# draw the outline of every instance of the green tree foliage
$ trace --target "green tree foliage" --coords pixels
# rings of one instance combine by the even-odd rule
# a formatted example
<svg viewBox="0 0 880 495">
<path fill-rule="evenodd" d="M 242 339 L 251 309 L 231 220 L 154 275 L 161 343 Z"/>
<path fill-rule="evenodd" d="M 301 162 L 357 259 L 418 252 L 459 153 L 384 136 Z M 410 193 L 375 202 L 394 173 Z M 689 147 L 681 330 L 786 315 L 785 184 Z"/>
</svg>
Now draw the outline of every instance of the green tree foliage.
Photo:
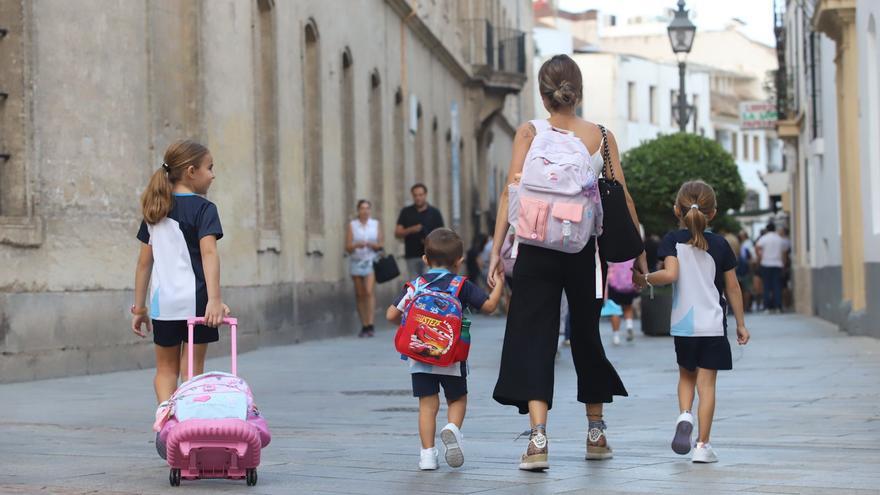
<svg viewBox="0 0 880 495">
<path fill-rule="evenodd" d="M 718 215 L 711 225 L 713 229 L 737 231 L 738 222 L 727 213 L 740 209 L 745 197 L 745 188 L 732 156 L 717 143 L 709 139 L 689 133 L 676 133 L 658 137 L 626 152 L 622 158 L 627 187 L 635 202 L 639 217 L 647 232 L 661 235 L 670 230 L 678 227 L 678 222 L 673 213 L 673 206 L 678 190 L 683 183 L 691 180 L 700 179 L 711 185 L 716 193 L 718 205 Z"/>
</svg>

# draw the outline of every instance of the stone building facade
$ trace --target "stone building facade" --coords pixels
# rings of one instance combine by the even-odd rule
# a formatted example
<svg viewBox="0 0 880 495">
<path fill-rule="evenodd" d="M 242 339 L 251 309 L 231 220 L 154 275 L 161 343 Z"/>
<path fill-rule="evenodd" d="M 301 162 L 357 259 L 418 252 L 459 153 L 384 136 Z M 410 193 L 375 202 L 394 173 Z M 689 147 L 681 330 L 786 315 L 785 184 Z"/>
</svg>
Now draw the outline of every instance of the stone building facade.
<svg viewBox="0 0 880 495">
<path fill-rule="evenodd" d="M 403 252 L 392 233 L 398 210 L 409 202 L 409 185 L 426 182 L 430 199 L 467 240 L 489 229 L 501 171 L 507 169 L 514 128 L 534 113 L 526 68 L 531 66 L 531 9 L 529 0 L 297 0 L 154 0 L 139 2 L 13 0 L 0 2 L 0 61 L 0 126 L 0 382 L 152 366 L 152 348 L 128 330 L 140 214 L 138 197 L 160 163 L 165 147 L 176 138 L 191 137 L 204 142 L 213 154 L 217 178 L 208 197 L 217 204 L 226 236 L 219 242 L 223 296 L 241 321 L 243 348 L 354 333 L 353 293 L 343 251 L 344 229 L 358 198 L 371 198 L 391 252 Z M 377 307 L 381 308 L 398 286 L 393 283 L 379 287 Z"/>
</svg>

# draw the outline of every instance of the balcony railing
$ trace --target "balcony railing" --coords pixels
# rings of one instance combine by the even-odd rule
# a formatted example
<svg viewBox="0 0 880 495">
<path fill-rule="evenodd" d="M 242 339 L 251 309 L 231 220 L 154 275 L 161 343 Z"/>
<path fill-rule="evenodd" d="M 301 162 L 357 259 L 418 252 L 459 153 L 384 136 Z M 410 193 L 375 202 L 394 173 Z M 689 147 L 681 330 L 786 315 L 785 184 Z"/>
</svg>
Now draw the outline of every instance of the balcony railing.
<svg viewBox="0 0 880 495">
<path fill-rule="evenodd" d="M 525 36 L 524 32 L 511 28 L 499 28 L 494 26 L 486 19 L 472 19 L 463 21 L 464 38 L 463 43 L 463 55 L 466 61 L 472 65 L 479 71 L 486 70 L 506 73 L 525 74 L 526 69 Z"/>
<path fill-rule="evenodd" d="M 508 28 L 496 28 L 496 35 L 498 46 L 497 67 L 500 72 L 513 72 L 523 74 L 525 73 L 525 33 L 519 30 Z"/>
</svg>

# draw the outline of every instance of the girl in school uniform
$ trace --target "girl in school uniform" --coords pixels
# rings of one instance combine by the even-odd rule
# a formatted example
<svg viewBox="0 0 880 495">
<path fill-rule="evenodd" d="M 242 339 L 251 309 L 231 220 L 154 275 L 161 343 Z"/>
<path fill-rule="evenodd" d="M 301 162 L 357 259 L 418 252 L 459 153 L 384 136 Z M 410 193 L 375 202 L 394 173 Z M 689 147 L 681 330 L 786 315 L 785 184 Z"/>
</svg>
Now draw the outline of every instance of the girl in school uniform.
<svg viewBox="0 0 880 495">
<path fill-rule="evenodd" d="M 737 259 L 726 239 L 707 230 L 707 225 L 716 215 L 716 196 L 712 187 L 702 181 L 691 181 L 681 185 L 674 207 L 674 213 L 681 221 L 681 229 L 667 234 L 658 249 L 658 257 L 665 263 L 662 270 L 646 274 L 634 267 L 635 279 L 641 286 L 651 288 L 655 285 L 673 284 L 675 289 L 671 321 L 679 370 L 678 397 L 681 412 L 677 420 L 672 446 L 674 452 L 683 455 L 692 451 L 691 434 L 695 425 L 692 410 L 696 390 L 699 395 L 699 432 L 697 442 L 693 448 L 692 461 L 696 463 L 713 463 L 718 459 L 710 444 L 710 434 L 715 406 L 715 389 L 717 370 L 732 370 L 731 350 L 727 337 L 727 309 L 732 308 L 737 324 L 737 344 L 744 345 L 749 341 L 749 333 L 745 326 L 741 293 L 736 274 Z"/>
</svg>

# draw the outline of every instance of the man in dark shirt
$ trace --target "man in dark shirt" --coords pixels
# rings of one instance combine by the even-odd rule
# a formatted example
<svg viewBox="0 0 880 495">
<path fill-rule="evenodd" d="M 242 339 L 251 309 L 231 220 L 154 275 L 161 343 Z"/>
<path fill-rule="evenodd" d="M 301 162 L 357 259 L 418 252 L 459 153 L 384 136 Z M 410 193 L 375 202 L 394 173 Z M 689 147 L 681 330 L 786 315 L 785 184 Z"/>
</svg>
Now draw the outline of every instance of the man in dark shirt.
<svg viewBox="0 0 880 495">
<path fill-rule="evenodd" d="M 422 258 L 424 254 L 424 239 L 434 230 L 444 226 L 442 215 L 439 210 L 429 205 L 427 201 L 427 188 L 424 184 L 418 183 L 411 187 L 413 204 L 402 209 L 399 215 L 395 231 L 395 237 L 404 241 L 405 247 L 405 259 L 409 273 L 409 278 L 412 279 L 424 273 L 424 264 Z"/>
</svg>

